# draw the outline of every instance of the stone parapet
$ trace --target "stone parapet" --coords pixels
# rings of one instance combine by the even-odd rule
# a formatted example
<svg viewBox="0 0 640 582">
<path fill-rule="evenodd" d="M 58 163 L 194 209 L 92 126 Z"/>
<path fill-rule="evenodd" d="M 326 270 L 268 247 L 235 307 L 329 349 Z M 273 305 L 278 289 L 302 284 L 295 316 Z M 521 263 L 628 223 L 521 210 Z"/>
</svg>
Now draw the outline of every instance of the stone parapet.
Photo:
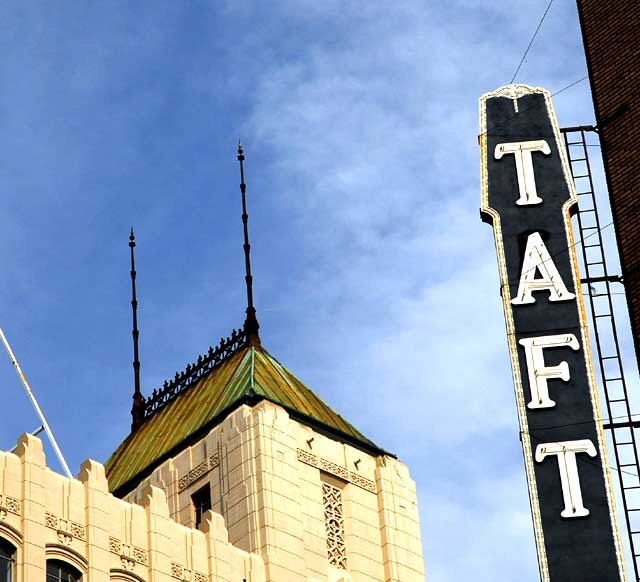
<svg viewBox="0 0 640 582">
<path fill-rule="evenodd" d="M 83 582 L 127 581 L 132 582 L 266 582 L 264 563 L 258 555 L 249 553 L 231 545 L 222 515 L 209 511 L 204 515 L 201 531 L 180 525 L 172 517 L 163 486 L 148 484 L 140 491 L 138 504 L 129 503 L 110 495 L 103 465 L 91 460 L 83 462 L 77 479 L 70 479 L 47 469 L 41 441 L 32 435 L 26 434 L 19 438 L 17 446 L 12 452 L 0 452 L 0 536 L 15 546 L 15 579 L 20 582 L 44 580 L 47 559 L 62 560 L 81 572 Z"/>
</svg>

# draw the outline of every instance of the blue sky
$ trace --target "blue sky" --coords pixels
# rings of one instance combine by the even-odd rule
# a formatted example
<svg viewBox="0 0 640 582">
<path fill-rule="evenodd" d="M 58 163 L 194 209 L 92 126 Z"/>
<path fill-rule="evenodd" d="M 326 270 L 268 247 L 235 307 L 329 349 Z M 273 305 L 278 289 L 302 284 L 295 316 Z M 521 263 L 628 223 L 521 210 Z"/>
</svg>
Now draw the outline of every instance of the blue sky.
<svg viewBox="0 0 640 582">
<path fill-rule="evenodd" d="M 547 4 L 546 0 L 479 2 L 457 0 L 443 2 L 237 1 L 227 2 L 8 3 L 1 7 L 0 180 L 2 186 L 0 320 L 75 472 L 86 457 L 104 461 L 128 432 L 132 385 L 127 231 L 136 227 L 143 389 L 147 393 L 242 323 L 244 306 L 242 242 L 236 147 L 239 136 L 245 145 L 256 304 L 264 347 L 369 437 L 407 462 L 418 485 L 427 574 L 431 582 L 538 580 L 491 230 L 479 221 L 478 97 L 509 81 Z M 574 1 L 556 0 L 516 80 L 557 91 L 587 74 Z M 9 363 L 0 361 L 3 408 L 0 448 L 10 449 L 19 434 L 37 428 L 37 421 Z M 554 98 L 561 126 L 589 124 L 595 121 L 586 80 Z"/>
</svg>

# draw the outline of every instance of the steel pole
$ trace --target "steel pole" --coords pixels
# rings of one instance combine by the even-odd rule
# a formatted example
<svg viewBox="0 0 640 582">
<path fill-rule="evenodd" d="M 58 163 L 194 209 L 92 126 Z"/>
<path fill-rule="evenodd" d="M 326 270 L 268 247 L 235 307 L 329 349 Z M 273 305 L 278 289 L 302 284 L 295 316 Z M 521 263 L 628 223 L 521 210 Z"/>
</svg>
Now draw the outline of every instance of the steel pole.
<svg viewBox="0 0 640 582">
<path fill-rule="evenodd" d="M 39 417 L 43 427 L 46 433 L 62 467 L 69 478 L 73 478 L 69 468 L 59 448 L 54 436 L 40 407 L 26 379 L 2 329 L 0 327 L 0 338 L 10 359 L 20 378 L 29 398 Z"/>
</svg>

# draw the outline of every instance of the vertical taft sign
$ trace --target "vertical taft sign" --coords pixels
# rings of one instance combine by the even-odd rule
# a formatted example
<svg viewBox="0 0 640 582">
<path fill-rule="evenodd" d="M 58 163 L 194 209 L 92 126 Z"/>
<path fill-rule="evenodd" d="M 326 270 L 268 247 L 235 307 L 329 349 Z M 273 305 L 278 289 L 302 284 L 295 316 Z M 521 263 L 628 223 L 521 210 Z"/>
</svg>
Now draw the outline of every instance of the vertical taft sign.
<svg viewBox="0 0 640 582">
<path fill-rule="evenodd" d="M 482 199 L 481 217 L 493 226 L 508 340 L 541 576 L 543 582 L 613 582 L 626 580 L 590 350 L 570 220 L 570 214 L 577 209 L 577 199 L 548 91 L 523 85 L 508 85 L 480 98 Z"/>
</svg>

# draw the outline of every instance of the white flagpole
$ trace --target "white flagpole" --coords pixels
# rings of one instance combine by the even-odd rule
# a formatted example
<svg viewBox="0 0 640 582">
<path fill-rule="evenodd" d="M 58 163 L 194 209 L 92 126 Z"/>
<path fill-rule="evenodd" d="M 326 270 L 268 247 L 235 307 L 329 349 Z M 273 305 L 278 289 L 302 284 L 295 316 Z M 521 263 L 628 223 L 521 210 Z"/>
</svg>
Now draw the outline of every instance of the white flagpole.
<svg viewBox="0 0 640 582">
<path fill-rule="evenodd" d="M 15 368 L 32 403 L 41 421 L 42 425 L 61 464 L 66 474 L 69 478 L 73 478 L 69 468 L 60 450 L 52 432 L 41 409 L 38 404 L 34 395 L 19 365 L 7 340 L 2 328 L 0 328 L 0 338 L 14 367 Z"/>
</svg>

